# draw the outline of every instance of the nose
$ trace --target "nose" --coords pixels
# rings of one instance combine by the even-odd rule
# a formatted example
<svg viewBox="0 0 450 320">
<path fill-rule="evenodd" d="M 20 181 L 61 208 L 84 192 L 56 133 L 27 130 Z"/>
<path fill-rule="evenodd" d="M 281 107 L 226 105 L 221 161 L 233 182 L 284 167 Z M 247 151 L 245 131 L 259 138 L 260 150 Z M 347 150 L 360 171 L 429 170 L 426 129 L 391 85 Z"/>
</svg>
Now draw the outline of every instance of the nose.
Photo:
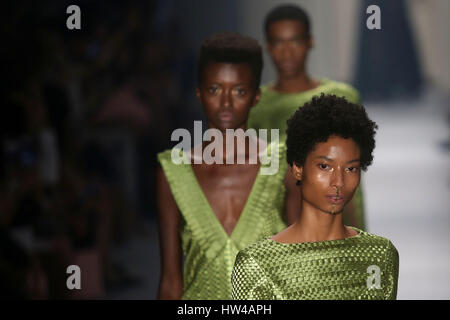
<svg viewBox="0 0 450 320">
<path fill-rule="evenodd" d="M 232 107 L 232 95 L 231 90 L 225 90 L 222 95 L 221 100 L 221 104 L 223 108 L 228 108 Z"/>
<path fill-rule="evenodd" d="M 287 60 L 291 59 L 293 54 L 290 46 L 289 45 L 285 45 L 284 47 L 283 45 L 282 53 L 281 55 L 283 60 Z"/>
<path fill-rule="evenodd" d="M 344 178 L 343 174 L 344 174 L 343 170 L 337 169 L 333 171 L 332 175 L 331 186 L 337 188 L 335 189 L 340 190 L 344 185 Z"/>
</svg>

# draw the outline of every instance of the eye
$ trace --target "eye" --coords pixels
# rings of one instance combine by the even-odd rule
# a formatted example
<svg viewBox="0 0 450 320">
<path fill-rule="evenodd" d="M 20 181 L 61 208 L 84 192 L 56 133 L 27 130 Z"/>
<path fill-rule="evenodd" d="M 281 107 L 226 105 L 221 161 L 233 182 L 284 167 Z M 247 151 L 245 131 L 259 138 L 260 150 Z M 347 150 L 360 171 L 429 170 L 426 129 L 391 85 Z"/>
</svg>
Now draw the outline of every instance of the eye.
<svg viewBox="0 0 450 320">
<path fill-rule="evenodd" d="M 216 92 L 220 89 L 216 86 L 213 86 L 209 88 L 208 91 L 213 94 L 218 93 Z"/>
<path fill-rule="evenodd" d="M 349 172 L 353 172 L 354 173 L 358 172 L 359 168 L 357 167 L 351 167 L 347 168 L 348 173 Z"/>
<path fill-rule="evenodd" d="M 322 163 L 318 165 L 321 170 L 325 170 L 329 169 L 329 166 L 327 164 L 323 163 Z"/>
<path fill-rule="evenodd" d="M 274 48 L 277 48 L 281 46 L 282 42 L 283 41 L 277 40 L 273 40 L 272 39 L 271 44 Z"/>
<path fill-rule="evenodd" d="M 296 39 L 292 41 L 292 44 L 295 46 L 302 46 L 304 43 L 303 39 Z"/>
<path fill-rule="evenodd" d="M 246 91 L 244 89 L 240 88 L 236 88 L 235 91 L 236 95 L 241 96 L 245 95 Z"/>
</svg>

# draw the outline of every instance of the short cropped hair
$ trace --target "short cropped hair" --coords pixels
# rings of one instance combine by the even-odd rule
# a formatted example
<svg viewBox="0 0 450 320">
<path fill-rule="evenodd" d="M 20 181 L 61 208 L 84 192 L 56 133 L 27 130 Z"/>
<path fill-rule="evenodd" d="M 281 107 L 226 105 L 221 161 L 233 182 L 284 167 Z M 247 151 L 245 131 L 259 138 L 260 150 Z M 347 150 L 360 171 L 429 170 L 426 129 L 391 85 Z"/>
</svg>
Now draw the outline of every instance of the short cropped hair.
<svg viewBox="0 0 450 320">
<path fill-rule="evenodd" d="M 378 127 L 374 121 L 370 120 L 363 106 L 349 102 L 343 97 L 338 97 L 335 95 L 324 95 L 323 93 L 319 96 L 315 96 L 296 111 L 287 122 L 287 138 L 286 142 L 287 148 L 287 161 L 291 166 L 295 163 L 298 166 L 303 166 L 309 153 L 314 150 L 315 146 L 319 143 L 327 141 L 329 137 L 335 135 L 346 139 L 349 138 L 353 139 L 360 149 L 360 163 L 361 169 L 365 171 L 371 164 L 373 160 L 372 153 L 375 147 L 375 134 Z"/>
<path fill-rule="evenodd" d="M 200 86 L 202 81 L 203 72 L 208 63 L 234 63 L 238 64 L 243 63 L 248 64 L 252 70 L 255 88 L 259 88 L 261 80 L 261 76 L 263 65 L 262 50 L 257 40 L 250 37 L 244 36 L 234 32 L 224 32 L 215 34 L 204 40 L 200 50 L 198 62 L 197 85 Z"/>
<path fill-rule="evenodd" d="M 299 7 L 294 5 L 280 5 L 271 10 L 266 16 L 264 24 L 266 39 L 269 40 L 269 29 L 271 24 L 278 21 L 285 20 L 295 20 L 300 22 L 305 28 L 305 32 L 308 37 L 312 36 L 311 35 L 311 25 L 309 16 L 306 11 Z"/>
</svg>

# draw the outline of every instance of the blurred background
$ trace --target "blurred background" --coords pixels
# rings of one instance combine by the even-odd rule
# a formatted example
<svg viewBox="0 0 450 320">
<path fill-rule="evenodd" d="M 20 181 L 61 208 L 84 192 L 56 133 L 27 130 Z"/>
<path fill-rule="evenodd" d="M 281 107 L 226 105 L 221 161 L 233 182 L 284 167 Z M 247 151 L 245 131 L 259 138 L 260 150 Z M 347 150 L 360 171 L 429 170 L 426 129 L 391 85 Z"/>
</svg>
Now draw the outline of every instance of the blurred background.
<svg viewBox="0 0 450 320">
<path fill-rule="evenodd" d="M 3 4 L 1 52 L 4 72 L 2 91 L 0 174 L 0 297 L 26 299 L 155 299 L 159 277 L 159 258 L 154 179 L 156 153 L 172 146 L 170 135 L 175 128 L 193 129 L 193 120 L 205 120 L 202 111 L 195 98 L 196 55 L 203 39 L 217 31 L 235 31 L 254 37 L 264 44 L 263 23 L 265 15 L 282 1 L 253 0 L 51 1 L 39 1 L 9 1 Z M 374 163 L 363 178 L 368 231 L 390 238 L 400 253 L 399 299 L 450 299 L 450 173 L 449 166 L 450 136 L 450 41 L 449 2 L 445 0 L 321 0 L 290 1 L 302 7 L 310 14 L 315 47 L 309 55 L 308 71 L 314 77 L 324 77 L 349 83 L 356 87 L 369 114 L 379 125 Z M 73 264 L 79 265 L 82 273 L 82 290 L 68 290 L 66 267 Z M 381 8 L 381 30 L 366 29 L 366 8 L 374 3 Z M 68 30 L 66 8 L 74 3 L 81 8 L 81 30 Z M 276 75 L 269 57 L 265 55 L 263 83 L 274 80 Z"/>
</svg>

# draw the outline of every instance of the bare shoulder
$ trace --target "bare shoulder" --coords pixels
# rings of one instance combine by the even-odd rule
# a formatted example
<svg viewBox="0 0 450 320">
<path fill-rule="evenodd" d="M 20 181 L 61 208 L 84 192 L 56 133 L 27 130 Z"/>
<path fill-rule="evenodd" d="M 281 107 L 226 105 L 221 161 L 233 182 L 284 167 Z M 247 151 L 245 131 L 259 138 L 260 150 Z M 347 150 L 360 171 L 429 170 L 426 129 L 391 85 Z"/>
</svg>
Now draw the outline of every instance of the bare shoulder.
<svg viewBox="0 0 450 320">
<path fill-rule="evenodd" d="M 271 237 L 270 239 L 281 243 L 291 243 L 295 242 L 294 235 L 295 234 L 294 229 L 294 225 L 290 225 L 290 226 L 283 230 L 277 234 Z"/>
<path fill-rule="evenodd" d="M 353 237 L 359 235 L 360 233 L 360 231 L 358 231 L 348 226 L 345 226 L 346 229 L 348 233 L 349 237 Z"/>
</svg>

